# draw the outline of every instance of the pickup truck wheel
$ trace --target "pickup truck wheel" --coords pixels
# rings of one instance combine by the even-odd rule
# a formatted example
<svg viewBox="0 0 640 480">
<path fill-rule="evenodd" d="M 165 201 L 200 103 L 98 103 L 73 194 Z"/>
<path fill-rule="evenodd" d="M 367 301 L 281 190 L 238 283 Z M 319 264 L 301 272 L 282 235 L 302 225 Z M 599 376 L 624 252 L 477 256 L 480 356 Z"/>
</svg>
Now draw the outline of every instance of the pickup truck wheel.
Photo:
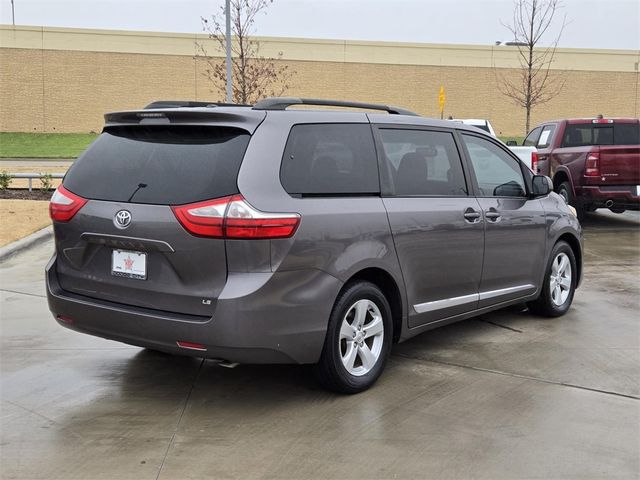
<svg viewBox="0 0 640 480">
<path fill-rule="evenodd" d="M 571 185 L 569 181 L 563 181 L 557 188 L 557 193 L 565 199 L 566 203 L 572 206 L 576 209 L 577 216 L 580 223 L 584 219 L 585 211 L 584 206 L 577 202 L 572 190 Z"/>
<path fill-rule="evenodd" d="M 393 330 L 390 306 L 384 295 L 376 285 L 364 281 L 350 284 L 337 299 L 330 317 L 324 346 L 319 363 L 315 367 L 315 374 L 318 380 L 325 388 L 342 393 L 357 393 L 367 389 L 377 380 L 384 368 L 391 349 Z"/>
<path fill-rule="evenodd" d="M 575 256 L 570 246 L 565 241 L 560 241 L 554 247 L 551 253 L 542 285 L 540 296 L 532 302 L 528 303 L 529 310 L 535 314 L 548 317 L 556 317 L 565 314 L 571 305 L 576 287 L 578 271 L 577 270 Z"/>
</svg>

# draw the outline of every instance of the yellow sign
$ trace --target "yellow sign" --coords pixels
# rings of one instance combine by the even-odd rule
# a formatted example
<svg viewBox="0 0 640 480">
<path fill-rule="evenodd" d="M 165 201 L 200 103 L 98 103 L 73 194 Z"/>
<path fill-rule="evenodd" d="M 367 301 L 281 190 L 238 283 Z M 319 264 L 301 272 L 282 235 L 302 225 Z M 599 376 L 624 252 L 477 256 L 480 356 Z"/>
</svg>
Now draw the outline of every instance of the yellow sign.
<svg viewBox="0 0 640 480">
<path fill-rule="evenodd" d="M 446 99 L 445 91 L 443 86 L 440 87 L 439 96 L 439 100 L 440 112 L 443 113 Z"/>
</svg>

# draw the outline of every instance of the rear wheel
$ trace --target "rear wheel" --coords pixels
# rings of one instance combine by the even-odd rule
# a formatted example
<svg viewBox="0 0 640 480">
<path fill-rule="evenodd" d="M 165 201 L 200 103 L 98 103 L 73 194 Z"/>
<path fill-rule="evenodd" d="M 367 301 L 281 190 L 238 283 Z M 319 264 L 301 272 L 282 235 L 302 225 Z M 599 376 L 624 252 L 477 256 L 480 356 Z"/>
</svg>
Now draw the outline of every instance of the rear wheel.
<svg viewBox="0 0 640 480">
<path fill-rule="evenodd" d="M 540 296 L 535 301 L 528 303 L 529 310 L 536 314 L 549 317 L 556 317 L 565 314 L 569 308 L 572 302 L 575 290 L 577 279 L 577 272 L 575 256 L 571 248 L 567 243 L 560 241 L 554 247 L 552 251 L 545 275 Z"/>
<path fill-rule="evenodd" d="M 315 367 L 315 373 L 320 383 L 328 389 L 343 393 L 357 393 L 368 389 L 378 378 L 383 370 L 390 352 L 392 340 L 392 326 L 391 309 L 382 291 L 374 284 L 367 282 L 357 282 L 348 286 L 337 299 L 331 314 L 324 346 L 320 361 Z"/>
<path fill-rule="evenodd" d="M 564 198 L 565 202 L 575 208 L 578 219 L 581 221 L 584 219 L 585 211 L 584 206 L 577 202 L 569 181 L 563 181 L 557 188 L 557 193 Z"/>
</svg>

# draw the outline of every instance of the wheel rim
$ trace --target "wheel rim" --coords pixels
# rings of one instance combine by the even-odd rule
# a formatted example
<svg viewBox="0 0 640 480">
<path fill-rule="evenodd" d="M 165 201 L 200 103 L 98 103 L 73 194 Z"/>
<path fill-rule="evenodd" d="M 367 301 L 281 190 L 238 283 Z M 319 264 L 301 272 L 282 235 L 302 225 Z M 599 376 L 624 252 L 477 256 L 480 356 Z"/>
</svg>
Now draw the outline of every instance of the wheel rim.
<svg viewBox="0 0 640 480">
<path fill-rule="evenodd" d="M 564 200 L 568 205 L 570 201 L 570 200 L 568 191 L 564 188 L 561 188 L 559 192 L 560 196 L 562 196 Z"/>
<path fill-rule="evenodd" d="M 376 304 L 369 299 L 363 299 L 354 303 L 347 311 L 341 324 L 339 339 L 339 350 L 342 363 L 349 374 L 356 376 L 363 376 L 372 370 L 379 360 L 382 350 L 384 338 L 384 325 L 382 315 Z"/>
<path fill-rule="evenodd" d="M 557 306 L 562 306 L 567 300 L 570 294 L 572 285 L 572 270 L 569 258 L 565 253 L 560 253 L 553 259 L 549 282 L 552 302 Z"/>
</svg>

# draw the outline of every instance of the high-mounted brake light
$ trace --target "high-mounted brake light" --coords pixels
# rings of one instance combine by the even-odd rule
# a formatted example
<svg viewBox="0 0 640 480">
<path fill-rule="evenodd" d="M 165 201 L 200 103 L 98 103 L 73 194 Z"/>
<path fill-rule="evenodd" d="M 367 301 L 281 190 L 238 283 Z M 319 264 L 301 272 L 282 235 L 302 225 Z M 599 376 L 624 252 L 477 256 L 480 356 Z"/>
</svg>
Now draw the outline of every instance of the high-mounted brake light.
<svg viewBox="0 0 640 480">
<path fill-rule="evenodd" d="M 69 191 L 60 185 L 56 190 L 52 196 L 49 207 L 50 216 L 53 221 L 62 222 L 67 222 L 72 219 L 77 212 L 87 203 L 87 200 Z"/>
<path fill-rule="evenodd" d="M 595 177 L 600 176 L 599 164 L 600 156 L 599 152 L 593 152 L 588 154 L 585 165 L 585 171 L 584 175 L 590 177 Z"/>
<path fill-rule="evenodd" d="M 287 238 L 294 234 L 300 222 L 300 215 L 296 213 L 275 213 L 259 211 L 252 206 L 240 195 L 236 195 L 217 199 L 180 206 L 171 207 L 177 219 L 188 232 L 194 235 L 216 238 L 235 239 L 264 239 Z"/>
<path fill-rule="evenodd" d="M 538 153 L 535 151 L 534 150 L 531 154 L 531 166 L 532 170 L 536 175 L 538 172 Z"/>
<path fill-rule="evenodd" d="M 612 124 L 614 120 L 610 119 L 599 118 L 597 119 L 593 119 L 592 122 L 594 124 Z"/>
</svg>

